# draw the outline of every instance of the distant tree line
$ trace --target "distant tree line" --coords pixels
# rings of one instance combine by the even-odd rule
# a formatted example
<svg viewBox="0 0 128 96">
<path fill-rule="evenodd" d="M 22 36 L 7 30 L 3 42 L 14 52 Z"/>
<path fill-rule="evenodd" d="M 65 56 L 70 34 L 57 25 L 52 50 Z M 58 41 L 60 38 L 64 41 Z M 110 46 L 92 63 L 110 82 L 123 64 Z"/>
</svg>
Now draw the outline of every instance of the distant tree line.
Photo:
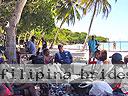
<svg viewBox="0 0 128 96">
<path fill-rule="evenodd" d="M 71 30 L 67 29 L 60 29 L 60 33 L 59 31 L 57 39 L 55 43 L 56 44 L 60 43 L 67 44 L 83 44 L 87 34 L 86 32 L 72 32 Z M 33 30 L 33 31 L 28 33 L 27 36 L 28 37 L 24 37 L 26 36 L 24 32 L 24 34 L 18 34 L 17 37 L 18 38 L 22 41 L 20 42 L 26 41 L 26 39 L 29 39 L 29 35 L 30 37 L 32 33 L 33 34 L 36 36 L 37 40 L 37 42 L 40 41 L 40 40 L 42 36 L 42 31 L 40 30 Z M 44 37 L 46 41 L 50 44 L 53 40 L 57 30 L 58 30 L 58 28 L 54 28 L 54 30 L 53 31 L 49 33 L 49 32 L 44 34 Z M 107 42 L 109 39 L 105 37 L 100 36 L 96 36 L 96 40 L 98 40 L 100 42 Z M 20 35 L 20 39 L 19 37 Z"/>
</svg>

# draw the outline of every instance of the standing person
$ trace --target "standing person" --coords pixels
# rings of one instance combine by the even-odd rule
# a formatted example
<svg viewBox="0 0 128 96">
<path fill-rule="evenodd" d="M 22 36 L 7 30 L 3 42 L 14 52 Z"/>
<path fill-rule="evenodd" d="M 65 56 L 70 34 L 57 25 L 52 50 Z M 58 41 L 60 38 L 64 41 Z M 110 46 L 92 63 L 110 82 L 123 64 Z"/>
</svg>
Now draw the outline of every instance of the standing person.
<svg viewBox="0 0 128 96">
<path fill-rule="evenodd" d="M 114 40 L 113 45 L 113 50 L 116 49 L 116 42 Z"/>
<path fill-rule="evenodd" d="M 92 36 L 92 38 L 88 41 L 89 51 L 89 61 L 90 63 L 92 57 L 94 62 L 95 59 L 95 53 L 98 49 L 98 45 L 99 46 L 97 39 L 96 41 L 94 36 Z"/>
<path fill-rule="evenodd" d="M 37 55 L 36 54 L 36 48 L 35 41 L 36 37 L 34 36 L 32 36 L 30 41 L 28 41 L 27 46 L 29 54 Z"/>
<path fill-rule="evenodd" d="M 46 48 L 47 48 L 47 43 L 42 36 L 41 40 L 42 38 L 42 50 Z"/>
<path fill-rule="evenodd" d="M 59 53 L 58 51 L 55 55 L 55 63 L 60 63 L 61 65 L 62 63 L 61 68 L 65 70 L 62 71 L 66 71 L 65 72 L 70 70 L 71 72 L 70 68 L 70 64 L 74 61 L 73 60 L 71 53 L 69 51 L 65 51 L 63 48 L 63 45 L 61 44 L 58 45 Z M 66 66 L 66 64 L 67 64 L 67 65 Z"/>
</svg>

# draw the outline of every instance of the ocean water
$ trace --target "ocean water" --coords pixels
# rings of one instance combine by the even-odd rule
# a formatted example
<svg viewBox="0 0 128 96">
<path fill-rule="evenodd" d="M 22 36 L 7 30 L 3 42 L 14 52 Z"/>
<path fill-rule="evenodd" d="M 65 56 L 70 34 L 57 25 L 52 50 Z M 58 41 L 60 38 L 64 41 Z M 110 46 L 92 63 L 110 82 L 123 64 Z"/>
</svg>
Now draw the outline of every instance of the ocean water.
<svg viewBox="0 0 128 96">
<path fill-rule="evenodd" d="M 104 49 L 110 51 L 128 51 L 128 41 L 117 41 L 116 40 L 115 45 L 114 47 L 114 42 L 100 43 L 100 49 Z"/>
<path fill-rule="evenodd" d="M 114 42 L 106 42 L 106 43 L 102 43 L 102 42 L 100 42 L 100 46 L 99 46 L 99 49 L 103 50 L 103 49 L 108 51 L 128 51 L 128 41 L 116 41 L 115 44 L 114 44 Z M 83 44 L 66 45 L 63 47 L 67 49 L 73 50 L 76 49 L 76 50 L 79 50 L 83 48 Z M 85 49 L 88 49 L 88 46 L 85 47 Z M 114 46 L 114 45 L 116 45 Z"/>
</svg>

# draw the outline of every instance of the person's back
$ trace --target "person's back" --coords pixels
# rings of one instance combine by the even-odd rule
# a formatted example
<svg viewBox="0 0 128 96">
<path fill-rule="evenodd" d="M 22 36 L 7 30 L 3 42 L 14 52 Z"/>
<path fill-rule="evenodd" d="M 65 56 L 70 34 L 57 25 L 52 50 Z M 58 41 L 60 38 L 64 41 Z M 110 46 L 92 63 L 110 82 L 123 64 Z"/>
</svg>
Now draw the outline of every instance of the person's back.
<svg viewBox="0 0 128 96">
<path fill-rule="evenodd" d="M 36 55 L 36 47 L 34 43 L 35 37 L 33 35 L 30 41 L 28 41 L 27 45 L 28 43 L 27 47 L 28 46 L 29 55 L 30 54 Z"/>
<path fill-rule="evenodd" d="M 36 48 L 35 44 L 31 41 L 29 41 L 29 53 L 31 54 L 35 54 L 36 52 Z"/>
</svg>

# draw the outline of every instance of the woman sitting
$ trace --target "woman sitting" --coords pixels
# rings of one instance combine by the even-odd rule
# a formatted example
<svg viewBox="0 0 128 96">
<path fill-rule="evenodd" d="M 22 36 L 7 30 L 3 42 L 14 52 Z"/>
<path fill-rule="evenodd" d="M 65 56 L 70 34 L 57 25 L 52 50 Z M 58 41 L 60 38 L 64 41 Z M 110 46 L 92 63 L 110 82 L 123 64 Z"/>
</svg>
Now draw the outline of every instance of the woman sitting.
<svg viewBox="0 0 128 96">
<path fill-rule="evenodd" d="M 110 64 L 110 63 L 107 59 L 107 51 L 105 50 L 101 50 L 100 55 L 100 61 L 104 62 L 102 63 L 105 64 Z"/>
<path fill-rule="evenodd" d="M 50 55 L 49 48 L 48 50 L 47 48 L 43 50 L 43 54 L 44 64 L 54 63 L 53 62 L 54 57 Z"/>
</svg>

